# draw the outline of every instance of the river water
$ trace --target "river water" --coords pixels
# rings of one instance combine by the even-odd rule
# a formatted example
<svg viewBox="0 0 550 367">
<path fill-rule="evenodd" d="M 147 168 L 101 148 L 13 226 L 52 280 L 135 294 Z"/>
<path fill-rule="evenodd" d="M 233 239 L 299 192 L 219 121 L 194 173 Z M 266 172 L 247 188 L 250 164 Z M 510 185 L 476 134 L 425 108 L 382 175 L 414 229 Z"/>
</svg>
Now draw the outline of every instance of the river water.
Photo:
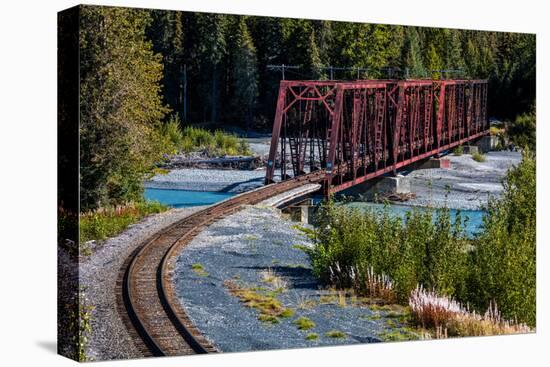
<svg viewBox="0 0 550 367">
<path fill-rule="evenodd" d="M 233 193 L 183 190 L 169 189 L 161 189 L 145 188 L 144 197 L 148 200 L 157 201 L 170 207 L 179 208 L 208 205 L 210 205 L 236 195 Z M 465 229 L 468 234 L 473 235 L 480 231 L 483 221 L 483 216 L 485 212 L 481 210 L 461 210 L 460 213 L 462 220 L 467 219 L 465 223 Z M 419 210 L 426 210 L 421 207 L 416 207 L 405 205 L 389 205 L 387 209 L 394 215 L 402 217 L 404 220 L 406 213 L 416 208 Z M 364 202 L 351 202 L 344 205 L 351 207 L 365 210 L 369 209 L 378 210 L 384 210 L 384 205 L 380 204 Z M 451 218 L 454 221 L 458 212 L 457 210 L 451 208 Z M 434 219 L 437 214 L 434 212 Z"/>
</svg>

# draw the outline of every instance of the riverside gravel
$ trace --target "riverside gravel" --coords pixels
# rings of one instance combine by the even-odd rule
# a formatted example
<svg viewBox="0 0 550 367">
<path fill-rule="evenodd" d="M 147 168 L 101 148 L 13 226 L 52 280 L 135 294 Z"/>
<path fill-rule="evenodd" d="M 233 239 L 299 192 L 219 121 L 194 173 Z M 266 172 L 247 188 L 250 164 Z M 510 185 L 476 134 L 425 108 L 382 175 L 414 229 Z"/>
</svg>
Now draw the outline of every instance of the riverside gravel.
<svg viewBox="0 0 550 367">
<path fill-rule="evenodd" d="M 177 259 L 173 279 L 175 283 L 176 293 L 188 315 L 201 332 L 222 352 L 231 352 L 377 342 L 381 340 L 381 334 L 389 330 L 385 311 L 374 311 L 364 305 L 351 305 L 349 296 L 344 307 L 339 306 L 334 298 L 330 304 L 320 304 L 321 296 L 336 297 L 334 291 L 324 290 L 313 276 L 309 258 L 299 246 L 311 246 L 310 241 L 289 220 L 282 217 L 279 210 L 263 205 L 248 207 L 211 225 L 204 230 L 187 245 Z M 258 320 L 259 312 L 246 306 L 237 298 L 229 292 L 224 282 L 231 281 L 241 286 L 267 292 L 274 289 L 272 284 L 262 280 L 262 274 L 268 270 L 286 283 L 286 289 L 275 297 L 286 307 L 296 311 L 292 317 L 280 318 L 277 324 L 268 323 Z M 317 326 L 309 330 L 299 330 L 293 322 L 301 316 L 309 317 Z M 338 330 L 346 334 L 342 339 L 324 335 L 332 330 Z M 318 333 L 318 340 L 306 340 L 306 336 L 311 333 Z M 392 322 L 396 323 L 399 330 L 399 322 L 394 318 Z M 315 303 L 304 308 L 307 303 Z"/>
<path fill-rule="evenodd" d="M 502 182 L 508 169 L 521 162 L 521 152 L 499 151 L 485 153 L 486 162 L 478 162 L 473 160 L 471 155 L 465 154 L 460 156 L 448 155 L 443 158 L 450 159 L 451 169 L 422 169 L 412 171 L 408 176 L 411 181 L 411 191 L 416 194 L 416 198 L 408 201 L 406 205 L 417 206 L 430 206 L 441 207 L 447 204 L 448 208 L 477 210 L 484 206 L 490 196 L 498 197 L 503 189 Z"/>
<path fill-rule="evenodd" d="M 119 270 L 125 260 L 141 242 L 160 230 L 202 208 L 200 207 L 180 209 L 174 209 L 147 217 L 138 223 L 130 226 L 119 235 L 105 241 L 95 247 L 91 256 L 81 258 L 79 269 L 80 284 L 85 293 L 89 303 L 93 308 L 91 315 L 91 331 L 86 349 L 86 355 L 93 360 L 101 360 L 135 358 L 142 357 L 141 353 L 135 348 L 126 328 L 117 311 L 115 288 Z"/>
</svg>

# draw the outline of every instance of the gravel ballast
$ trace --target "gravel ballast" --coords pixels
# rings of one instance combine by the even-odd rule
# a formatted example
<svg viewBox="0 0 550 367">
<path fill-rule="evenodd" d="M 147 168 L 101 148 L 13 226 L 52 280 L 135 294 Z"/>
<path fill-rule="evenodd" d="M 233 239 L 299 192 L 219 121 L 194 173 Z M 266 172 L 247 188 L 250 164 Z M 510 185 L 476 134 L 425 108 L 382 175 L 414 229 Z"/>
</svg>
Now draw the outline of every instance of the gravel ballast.
<svg viewBox="0 0 550 367">
<path fill-rule="evenodd" d="M 79 270 L 80 285 L 84 289 L 89 305 L 93 306 L 91 317 L 91 325 L 92 331 L 86 349 L 86 356 L 93 360 L 101 360 L 135 358 L 143 357 L 133 344 L 125 326 L 117 311 L 115 288 L 119 271 L 124 261 L 141 242 L 160 230 L 202 208 L 200 207 L 180 209 L 173 209 L 163 213 L 152 215 L 129 227 L 121 234 L 102 243 L 94 248 L 92 255 L 81 259 Z"/>
</svg>

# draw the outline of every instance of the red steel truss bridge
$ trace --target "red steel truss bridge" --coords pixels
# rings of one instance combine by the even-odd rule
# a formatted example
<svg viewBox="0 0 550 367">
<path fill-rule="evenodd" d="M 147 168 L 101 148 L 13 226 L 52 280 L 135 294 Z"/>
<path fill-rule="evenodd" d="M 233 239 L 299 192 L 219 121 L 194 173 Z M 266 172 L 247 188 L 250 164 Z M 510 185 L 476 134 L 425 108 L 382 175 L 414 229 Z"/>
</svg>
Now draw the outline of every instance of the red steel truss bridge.
<svg viewBox="0 0 550 367">
<path fill-rule="evenodd" d="M 281 80 L 266 174 L 266 184 L 274 183 L 276 175 L 283 181 L 321 170 L 321 183 L 326 196 L 387 173 L 395 173 L 399 169 L 418 161 L 440 154 L 454 147 L 488 134 L 489 130 L 487 115 L 487 80 L 393 80 L 311 81 Z"/>
</svg>

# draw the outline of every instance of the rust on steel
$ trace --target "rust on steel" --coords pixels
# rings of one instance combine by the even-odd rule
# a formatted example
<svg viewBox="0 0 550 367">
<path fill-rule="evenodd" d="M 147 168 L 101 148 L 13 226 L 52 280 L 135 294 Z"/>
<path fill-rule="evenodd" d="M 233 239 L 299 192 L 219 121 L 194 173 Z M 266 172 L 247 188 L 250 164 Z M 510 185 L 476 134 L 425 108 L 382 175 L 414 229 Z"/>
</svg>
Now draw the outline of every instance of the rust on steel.
<svg viewBox="0 0 550 367">
<path fill-rule="evenodd" d="M 215 348 L 200 332 L 193 324 L 178 300 L 172 282 L 172 275 L 176 256 L 204 227 L 240 209 L 245 205 L 256 204 L 266 199 L 309 183 L 316 183 L 322 181 L 326 173 L 319 171 L 267 186 L 231 198 L 199 211 L 175 223 L 144 241 L 128 258 L 121 268 L 117 285 L 118 309 L 128 329 L 130 337 L 140 352 L 145 356 L 170 356 L 201 353 L 217 352 Z"/>
<path fill-rule="evenodd" d="M 322 181 L 323 192 L 326 196 L 373 178 L 399 169 L 416 161 L 437 155 L 456 146 L 488 134 L 489 130 L 487 115 L 487 80 L 388 80 L 329 81 L 283 80 L 280 84 L 270 149 L 265 180 L 267 184 L 274 182 L 275 172 L 279 172 L 282 181 L 308 173 L 322 170 L 327 173 Z"/>
</svg>

